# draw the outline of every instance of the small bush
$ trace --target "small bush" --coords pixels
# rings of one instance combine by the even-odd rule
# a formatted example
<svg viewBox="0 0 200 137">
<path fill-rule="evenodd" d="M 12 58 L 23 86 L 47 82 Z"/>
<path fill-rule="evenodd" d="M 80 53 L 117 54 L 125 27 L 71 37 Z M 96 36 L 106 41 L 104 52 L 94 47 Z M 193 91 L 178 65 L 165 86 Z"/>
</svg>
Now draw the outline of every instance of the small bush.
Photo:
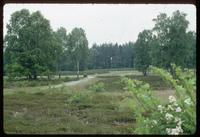
<svg viewBox="0 0 200 137">
<path fill-rule="evenodd" d="M 63 81 L 66 82 L 67 82 L 71 79 L 69 77 L 65 77 Z"/>
<path fill-rule="evenodd" d="M 126 87 L 126 83 L 128 79 L 127 77 L 121 77 L 120 80 L 119 85 L 120 83 L 121 88 L 122 88 Z"/>
<path fill-rule="evenodd" d="M 88 94 L 86 93 L 75 93 L 71 98 L 70 96 L 69 102 L 72 103 L 82 103 L 86 101 L 88 97 Z"/>
<path fill-rule="evenodd" d="M 97 92 L 105 91 L 105 86 L 103 82 L 98 82 L 100 83 L 95 84 L 90 87 L 91 90 Z"/>
<path fill-rule="evenodd" d="M 80 80 L 76 77 L 65 77 L 63 81 L 66 82 Z"/>
</svg>

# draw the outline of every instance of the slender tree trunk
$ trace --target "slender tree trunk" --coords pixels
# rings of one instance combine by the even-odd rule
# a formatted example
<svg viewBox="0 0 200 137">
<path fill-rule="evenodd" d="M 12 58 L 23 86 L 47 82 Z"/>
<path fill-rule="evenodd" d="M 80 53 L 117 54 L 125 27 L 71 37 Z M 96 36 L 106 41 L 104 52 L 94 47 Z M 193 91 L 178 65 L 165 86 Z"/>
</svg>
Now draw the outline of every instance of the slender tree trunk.
<svg viewBox="0 0 200 137">
<path fill-rule="evenodd" d="M 51 77 L 51 75 L 49 69 L 47 75 L 48 81 L 49 81 Z"/>
<path fill-rule="evenodd" d="M 28 80 L 31 80 L 32 78 L 30 74 L 28 76 Z"/>
<path fill-rule="evenodd" d="M 171 65 L 170 66 L 170 73 L 174 79 L 176 77 L 175 72 L 175 71 Z"/>
<path fill-rule="evenodd" d="M 61 77 L 61 75 L 59 71 L 59 80 Z"/>
<path fill-rule="evenodd" d="M 147 76 L 147 71 L 145 69 L 143 72 L 144 77 L 145 76 Z"/>
<path fill-rule="evenodd" d="M 79 61 L 77 61 L 77 77 L 79 80 Z"/>
<path fill-rule="evenodd" d="M 33 79 L 36 80 L 37 79 L 37 75 L 35 73 Z"/>
<path fill-rule="evenodd" d="M 60 80 L 60 69 L 59 64 L 57 64 L 56 71 L 58 74 Z"/>
</svg>

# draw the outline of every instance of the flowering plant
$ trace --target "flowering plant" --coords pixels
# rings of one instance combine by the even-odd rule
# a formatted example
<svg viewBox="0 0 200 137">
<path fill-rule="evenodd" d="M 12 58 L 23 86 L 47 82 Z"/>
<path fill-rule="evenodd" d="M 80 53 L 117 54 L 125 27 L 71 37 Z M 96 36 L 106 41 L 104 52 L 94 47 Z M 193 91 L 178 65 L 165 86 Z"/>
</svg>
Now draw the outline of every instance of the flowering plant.
<svg viewBox="0 0 200 137">
<path fill-rule="evenodd" d="M 128 79 L 123 78 L 124 83 L 126 83 L 125 90 L 131 91 L 135 98 L 135 102 L 137 105 L 135 105 L 136 128 L 134 129 L 134 133 L 139 134 L 165 134 L 172 135 L 187 134 L 191 134 L 195 133 L 196 127 L 196 99 L 195 101 L 196 93 L 195 95 L 196 87 L 196 82 L 195 84 L 196 77 L 189 71 L 184 73 L 180 68 L 173 65 L 176 72 L 177 79 L 175 79 L 165 70 L 155 67 L 151 67 L 154 73 L 158 74 L 166 81 L 175 89 L 176 96 L 169 96 L 167 104 L 163 104 L 151 93 L 153 92 L 150 88 L 149 84 L 147 84 L 141 81 Z M 138 109 L 138 105 L 140 108 Z"/>
</svg>

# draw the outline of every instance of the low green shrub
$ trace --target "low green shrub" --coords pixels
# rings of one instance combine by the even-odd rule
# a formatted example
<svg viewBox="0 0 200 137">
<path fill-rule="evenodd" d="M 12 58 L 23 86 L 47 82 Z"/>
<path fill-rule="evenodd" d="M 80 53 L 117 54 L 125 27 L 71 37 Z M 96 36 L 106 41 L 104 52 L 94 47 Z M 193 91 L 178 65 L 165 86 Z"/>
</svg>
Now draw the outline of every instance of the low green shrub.
<svg viewBox="0 0 200 137">
<path fill-rule="evenodd" d="M 127 83 L 128 79 L 127 77 L 122 77 L 121 76 L 120 81 L 119 83 L 122 88 L 125 88 Z"/>
<path fill-rule="evenodd" d="M 69 102 L 73 104 L 74 103 L 82 103 L 86 101 L 89 97 L 90 96 L 86 93 L 82 93 L 78 92 L 76 93 L 70 97 Z"/>
<path fill-rule="evenodd" d="M 67 82 L 71 79 L 69 77 L 65 77 L 63 80 L 65 82 Z"/>
<path fill-rule="evenodd" d="M 90 87 L 91 90 L 97 92 L 105 91 L 105 86 L 103 82 L 98 82 L 98 83 L 91 86 Z"/>
</svg>

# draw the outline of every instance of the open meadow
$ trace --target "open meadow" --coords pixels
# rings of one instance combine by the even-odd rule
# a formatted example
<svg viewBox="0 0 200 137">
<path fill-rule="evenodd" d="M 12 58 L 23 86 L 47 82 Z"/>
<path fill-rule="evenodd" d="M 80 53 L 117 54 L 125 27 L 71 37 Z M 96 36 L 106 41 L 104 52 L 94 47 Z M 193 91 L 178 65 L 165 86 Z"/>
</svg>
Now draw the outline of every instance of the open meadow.
<svg viewBox="0 0 200 137">
<path fill-rule="evenodd" d="M 160 77 L 152 75 L 145 77 L 136 71 L 110 71 L 112 72 L 93 75 L 92 80 L 85 81 L 69 86 L 54 87 L 54 85 L 49 86 L 46 90 L 44 86 L 36 87 L 38 86 L 30 87 L 16 87 L 4 88 L 4 131 L 7 133 L 50 133 L 68 133 L 66 134 L 74 133 L 99 134 L 97 133 L 106 134 L 108 133 L 121 134 L 133 133 L 135 122 L 134 109 L 131 107 L 134 99 L 131 93 L 123 90 L 123 87 L 120 81 L 121 77 L 126 75 L 132 79 L 142 80 L 150 84 L 152 88 L 156 90 L 155 95 L 161 99 L 167 100 L 169 95 L 173 95 L 174 93 Z M 104 86 L 98 86 L 102 84 Z"/>
</svg>

